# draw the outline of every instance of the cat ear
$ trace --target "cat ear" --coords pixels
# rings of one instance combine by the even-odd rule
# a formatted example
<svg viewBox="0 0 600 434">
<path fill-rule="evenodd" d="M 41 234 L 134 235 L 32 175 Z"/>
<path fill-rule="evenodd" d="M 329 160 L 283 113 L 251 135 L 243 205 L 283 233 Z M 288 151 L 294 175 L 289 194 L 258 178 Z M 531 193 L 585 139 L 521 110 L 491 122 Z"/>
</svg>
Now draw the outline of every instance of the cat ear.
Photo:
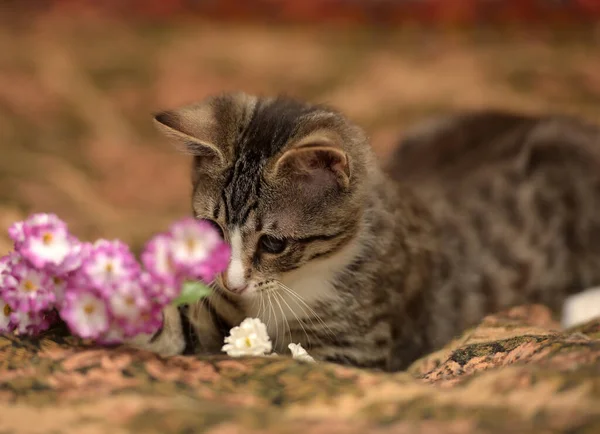
<svg viewBox="0 0 600 434">
<path fill-rule="evenodd" d="M 300 182 L 300 186 L 317 191 L 323 191 L 333 188 L 347 189 L 350 184 L 350 166 L 348 157 L 340 145 L 339 138 L 331 134 L 316 133 L 309 136 L 294 145 L 281 156 L 275 166 L 275 172 L 278 177 L 287 177 Z"/>
<path fill-rule="evenodd" d="M 210 166 L 216 168 L 225 164 L 225 156 L 216 144 L 218 133 L 218 125 L 211 105 L 207 103 L 202 103 L 162 112 L 154 115 L 154 121 L 160 131 L 171 140 L 180 151 L 198 158 L 205 167 Z"/>
</svg>

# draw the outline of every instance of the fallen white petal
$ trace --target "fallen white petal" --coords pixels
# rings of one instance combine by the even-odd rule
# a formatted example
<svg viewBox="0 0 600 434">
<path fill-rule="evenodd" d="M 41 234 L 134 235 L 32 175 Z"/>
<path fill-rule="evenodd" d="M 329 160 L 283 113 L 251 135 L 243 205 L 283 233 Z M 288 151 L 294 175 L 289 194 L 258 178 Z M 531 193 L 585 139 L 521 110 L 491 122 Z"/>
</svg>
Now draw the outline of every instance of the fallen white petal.
<svg viewBox="0 0 600 434">
<path fill-rule="evenodd" d="M 315 362 L 314 358 L 310 356 L 304 348 L 299 344 L 290 343 L 288 346 L 292 354 L 292 356 L 295 360 L 299 360 L 305 362 Z"/>
</svg>

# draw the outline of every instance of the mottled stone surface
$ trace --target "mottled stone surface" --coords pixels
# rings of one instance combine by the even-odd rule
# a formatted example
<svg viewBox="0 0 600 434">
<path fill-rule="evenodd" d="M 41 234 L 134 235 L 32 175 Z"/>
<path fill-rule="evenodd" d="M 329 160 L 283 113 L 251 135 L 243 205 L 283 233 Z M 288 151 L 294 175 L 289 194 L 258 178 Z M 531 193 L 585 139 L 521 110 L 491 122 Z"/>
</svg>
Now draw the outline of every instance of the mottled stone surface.
<svg viewBox="0 0 600 434">
<path fill-rule="evenodd" d="M 544 307 L 533 306 L 519 308 L 487 318 L 443 349 L 418 361 L 406 372 L 391 374 L 364 371 L 328 364 L 304 364 L 285 358 L 229 359 L 225 358 L 177 357 L 162 359 L 152 354 L 119 348 L 102 349 L 80 342 L 57 329 L 38 339 L 0 336 L 0 433 L 202 432 L 227 434 L 250 433 L 473 433 L 480 432 L 501 433 L 600 432 L 600 320 L 567 332 L 561 332 Z"/>
</svg>

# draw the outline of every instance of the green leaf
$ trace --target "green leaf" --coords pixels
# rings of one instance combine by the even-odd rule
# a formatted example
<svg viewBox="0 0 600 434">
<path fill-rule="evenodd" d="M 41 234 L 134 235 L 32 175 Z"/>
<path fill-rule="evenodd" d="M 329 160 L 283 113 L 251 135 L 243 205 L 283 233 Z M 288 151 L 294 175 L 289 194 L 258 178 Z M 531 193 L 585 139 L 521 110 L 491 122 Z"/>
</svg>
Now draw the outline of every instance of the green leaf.
<svg viewBox="0 0 600 434">
<path fill-rule="evenodd" d="M 194 303 L 202 298 L 207 296 L 211 293 L 211 289 L 203 283 L 196 281 L 188 281 L 183 283 L 181 294 L 171 303 L 175 306 L 186 304 Z"/>
</svg>

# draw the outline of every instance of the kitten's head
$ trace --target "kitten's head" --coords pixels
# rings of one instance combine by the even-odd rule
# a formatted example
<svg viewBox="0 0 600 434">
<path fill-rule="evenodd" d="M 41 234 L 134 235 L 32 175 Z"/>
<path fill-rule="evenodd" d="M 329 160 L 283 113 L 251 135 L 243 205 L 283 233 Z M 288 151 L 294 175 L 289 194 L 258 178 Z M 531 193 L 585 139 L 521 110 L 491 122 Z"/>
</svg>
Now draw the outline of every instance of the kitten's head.
<svg viewBox="0 0 600 434">
<path fill-rule="evenodd" d="M 154 117 L 161 130 L 174 139 L 179 146 L 194 157 L 192 174 L 193 188 L 193 209 L 196 217 L 213 221 L 232 247 L 232 258 L 228 269 L 217 281 L 224 289 L 250 298 L 275 279 L 290 284 L 304 273 L 332 272 L 350 258 L 348 252 L 360 228 L 373 156 L 363 132 L 338 113 L 326 107 L 309 105 L 285 98 L 263 99 L 243 94 L 226 94 L 209 98 L 199 103 L 160 113 Z"/>
</svg>

